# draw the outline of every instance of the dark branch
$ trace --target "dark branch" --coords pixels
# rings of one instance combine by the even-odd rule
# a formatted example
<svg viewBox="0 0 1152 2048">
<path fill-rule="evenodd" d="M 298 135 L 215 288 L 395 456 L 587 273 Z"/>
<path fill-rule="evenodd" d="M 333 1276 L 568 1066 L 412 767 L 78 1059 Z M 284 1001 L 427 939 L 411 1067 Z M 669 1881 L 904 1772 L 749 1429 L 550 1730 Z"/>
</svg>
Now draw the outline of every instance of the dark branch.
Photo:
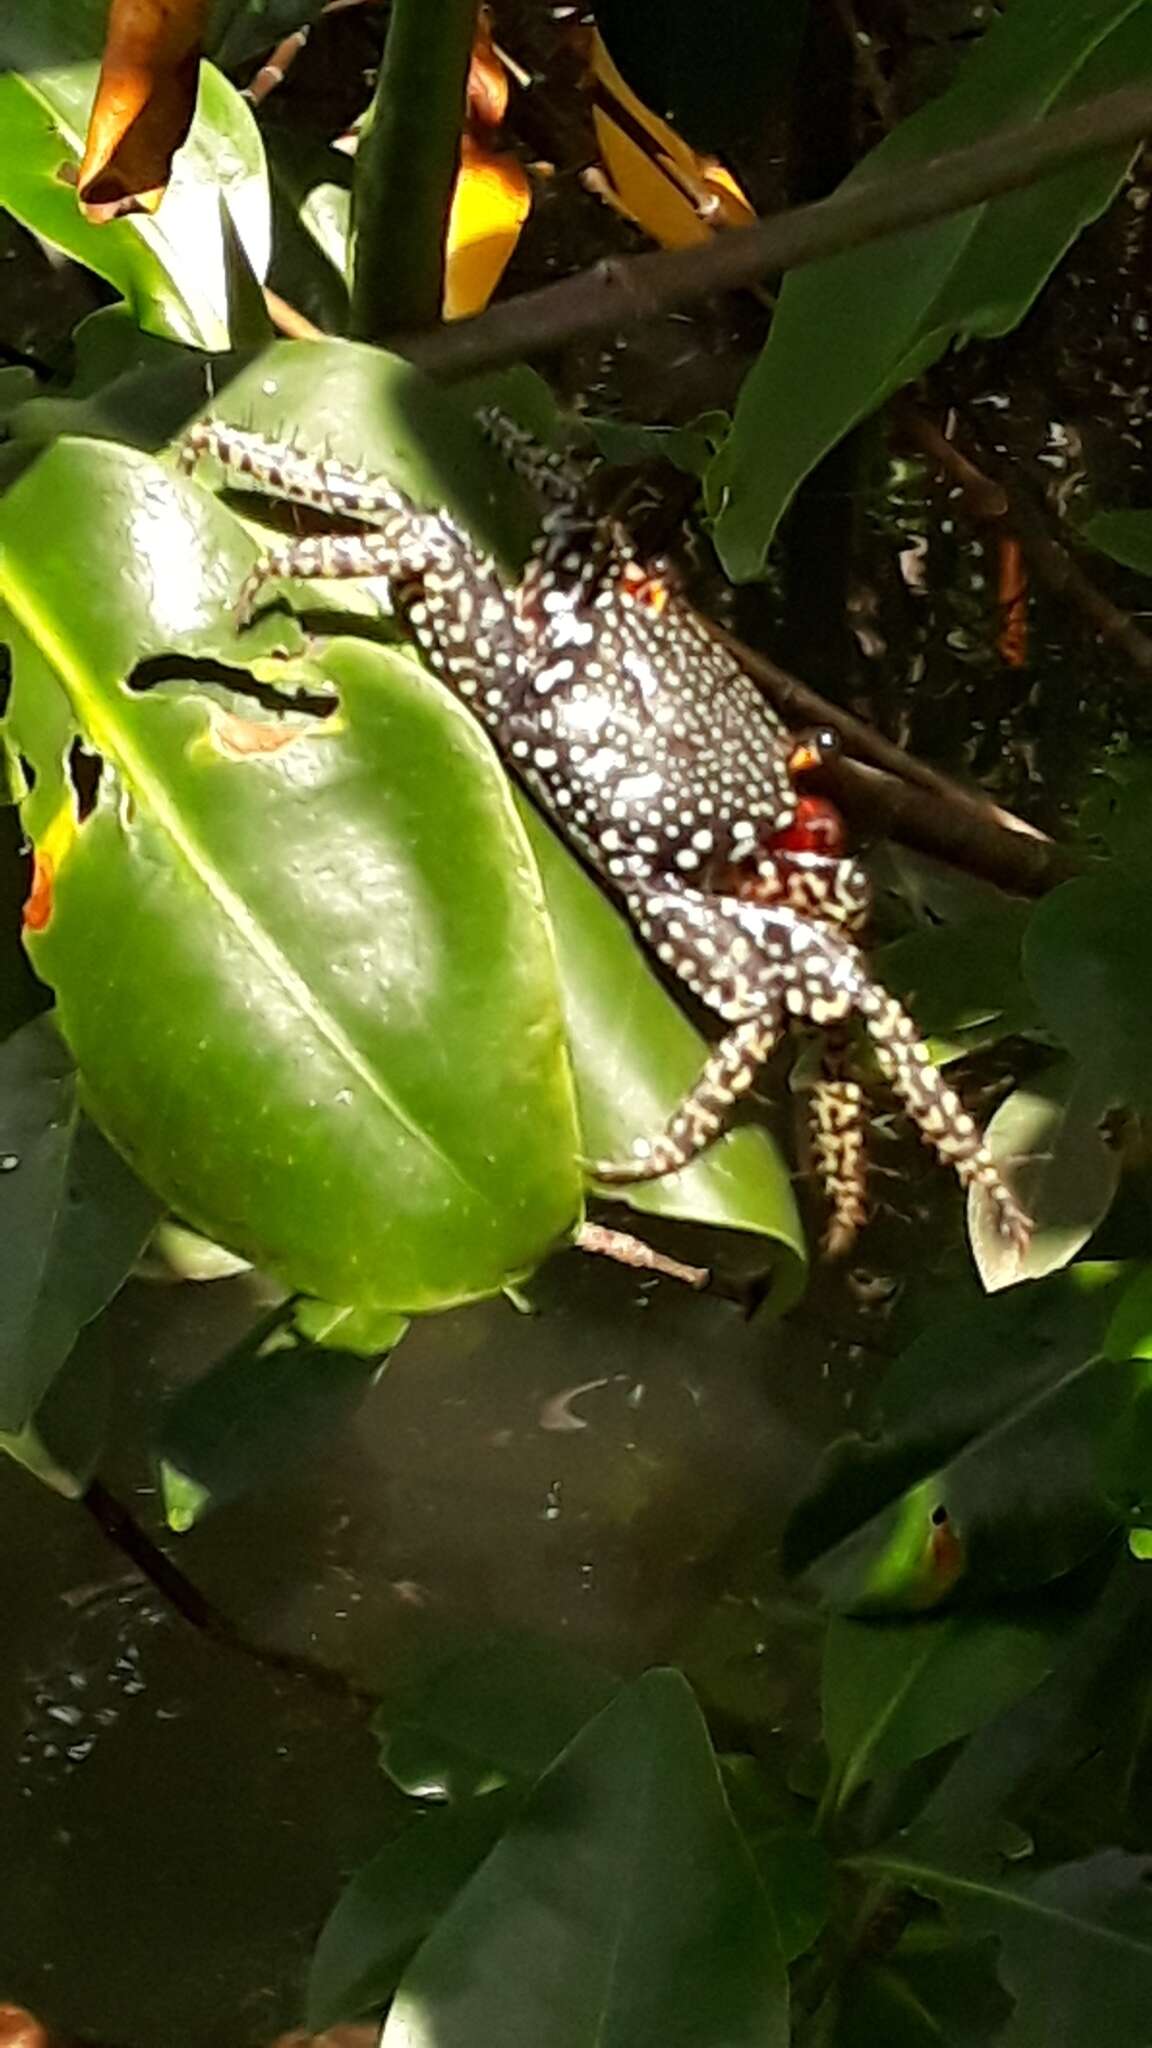
<svg viewBox="0 0 1152 2048">
<path fill-rule="evenodd" d="M 1043 121 L 1009 128 L 983 141 L 890 176 L 861 182 L 826 200 L 765 219 L 752 229 L 726 231 L 703 246 L 605 260 L 575 278 L 510 300 L 469 321 L 392 339 L 390 345 L 431 373 L 460 378 L 549 351 L 578 337 L 618 329 L 718 291 L 748 284 L 906 230 L 1032 184 L 1075 163 L 1113 149 L 1133 149 L 1152 132 L 1152 87 L 1142 86 L 1106 94 Z"/>
</svg>

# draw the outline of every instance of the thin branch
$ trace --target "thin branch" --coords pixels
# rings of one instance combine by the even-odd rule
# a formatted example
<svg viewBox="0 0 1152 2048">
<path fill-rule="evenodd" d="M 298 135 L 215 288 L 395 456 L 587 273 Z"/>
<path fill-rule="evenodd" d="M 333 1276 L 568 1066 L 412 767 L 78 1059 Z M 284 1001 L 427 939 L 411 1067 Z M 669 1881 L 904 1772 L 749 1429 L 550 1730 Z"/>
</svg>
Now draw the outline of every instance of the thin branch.
<svg viewBox="0 0 1152 2048">
<path fill-rule="evenodd" d="M 451 327 L 393 337 L 391 344 L 431 373 L 460 378 L 549 351 L 580 337 L 615 330 L 725 289 L 743 286 L 909 229 L 1035 183 L 1076 163 L 1114 149 L 1133 149 L 1152 133 L 1152 87 L 1140 86 L 1105 94 L 1039 122 L 1013 126 L 980 142 L 888 176 L 859 181 L 829 199 L 767 218 L 751 229 L 734 229 L 690 250 L 664 250 L 605 260 L 573 279 L 520 296 Z"/>
<path fill-rule="evenodd" d="M 107 1538 L 133 1565 L 168 1606 L 207 1638 L 281 1675 L 301 1680 L 326 1694 L 342 1698 L 359 1709 L 374 1710 L 379 1699 L 344 1674 L 309 1657 L 250 1639 L 169 1559 L 128 1510 L 98 1479 L 94 1479 L 81 1497 L 81 1503 Z"/>
<path fill-rule="evenodd" d="M 961 866 L 1009 890 L 1030 895 L 1041 895 L 1084 869 L 1085 863 L 1077 853 L 1056 844 L 1028 823 L 931 767 L 729 634 L 720 635 L 784 720 L 791 725 L 828 724 L 838 731 L 853 758 L 824 767 L 816 781 L 867 831 L 898 839 L 920 851 Z"/>
</svg>

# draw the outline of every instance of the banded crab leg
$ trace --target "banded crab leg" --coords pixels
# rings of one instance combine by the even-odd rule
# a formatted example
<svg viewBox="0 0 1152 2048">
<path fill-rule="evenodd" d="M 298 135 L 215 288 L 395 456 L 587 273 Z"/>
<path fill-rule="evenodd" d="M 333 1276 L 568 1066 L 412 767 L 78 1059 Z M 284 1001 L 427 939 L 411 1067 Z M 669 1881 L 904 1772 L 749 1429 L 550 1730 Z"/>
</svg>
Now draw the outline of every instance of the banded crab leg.
<svg viewBox="0 0 1152 2048">
<path fill-rule="evenodd" d="M 827 1031 L 819 1075 L 809 1091 L 808 1114 L 812 1169 L 827 1202 L 828 1218 L 822 1237 L 822 1248 L 828 1257 L 842 1257 L 853 1245 L 868 1216 L 867 1177 L 867 1100 L 864 1087 L 852 1070 L 851 1041 L 846 1031 L 833 1028 Z"/>
<path fill-rule="evenodd" d="M 989 1153 L 976 1123 L 935 1065 L 912 1020 L 896 999 L 871 979 L 866 959 L 853 943 L 831 927 L 818 925 L 783 906 L 768 906 L 689 890 L 655 889 L 638 894 L 633 913 L 647 939 L 694 991 L 734 1025 L 710 1056 L 697 1083 L 655 1140 L 638 1140 L 631 1161 L 595 1163 L 593 1177 L 608 1186 L 655 1179 L 686 1166 L 719 1136 L 729 1104 L 748 1087 L 777 1038 L 781 1020 L 787 1017 L 823 1026 L 844 1024 L 854 1014 L 863 1022 L 883 1072 L 923 1136 L 965 1185 L 979 1184 L 993 1203 L 1002 1237 L 1023 1249 L 1031 1226 Z"/>
<path fill-rule="evenodd" d="M 274 581 L 386 577 L 391 580 L 418 579 L 438 568 L 447 575 L 453 565 L 455 536 L 442 515 L 423 512 L 402 492 L 383 478 L 370 479 L 330 457 L 312 457 L 244 430 L 207 420 L 191 427 L 180 445 L 181 466 L 190 473 L 201 458 L 209 458 L 266 494 L 346 518 L 368 522 L 363 532 L 308 535 L 269 546 L 254 563 L 235 605 L 238 625 L 248 622 L 266 585 Z"/>
</svg>

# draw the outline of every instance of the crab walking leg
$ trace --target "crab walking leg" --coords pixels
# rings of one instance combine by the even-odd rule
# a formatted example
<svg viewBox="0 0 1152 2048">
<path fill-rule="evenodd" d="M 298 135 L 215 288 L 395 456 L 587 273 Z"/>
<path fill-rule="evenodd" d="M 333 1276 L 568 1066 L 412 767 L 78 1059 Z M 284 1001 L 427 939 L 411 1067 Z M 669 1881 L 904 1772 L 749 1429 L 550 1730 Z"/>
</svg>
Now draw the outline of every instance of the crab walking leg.
<svg viewBox="0 0 1152 2048">
<path fill-rule="evenodd" d="M 369 477 L 331 457 L 310 455 L 288 444 L 269 441 L 257 433 L 209 419 L 192 424 L 178 445 L 181 467 L 190 474 L 201 459 L 208 458 L 266 494 L 345 517 L 379 523 L 390 515 L 417 522 L 422 515 L 402 491 L 380 476 Z"/>
<path fill-rule="evenodd" d="M 828 1219 L 821 1243 L 826 1256 L 839 1257 L 851 1249 L 868 1216 L 867 1181 L 867 1098 L 863 1086 L 851 1071 L 851 1044 L 844 1032 L 828 1032 L 820 1076 L 809 1091 L 808 1114 L 812 1169 L 828 1204 Z"/>
<path fill-rule="evenodd" d="M 900 1004 L 876 984 L 865 980 L 854 1005 L 865 1022 L 878 1062 L 892 1088 L 904 1104 L 923 1137 L 955 1171 L 963 1186 L 978 1184 L 993 1204 L 1001 1236 L 1022 1250 L 1028 1246 L 1032 1223 L 1004 1182 L 975 1121 L 934 1063 L 914 1024 Z"/>
<path fill-rule="evenodd" d="M 383 577 L 391 580 L 422 577 L 437 559 L 414 520 L 407 518 L 385 528 L 356 533 L 307 536 L 271 546 L 258 557 L 243 583 L 234 609 L 237 626 L 248 624 L 267 585 L 279 581 L 319 579 L 360 579 Z"/>
<path fill-rule="evenodd" d="M 719 1137 L 734 1101 L 751 1087 L 757 1072 L 779 1041 L 779 1023 L 763 1017 L 740 1024 L 714 1048 L 694 1087 L 670 1119 L 663 1133 L 651 1141 L 637 1141 L 634 1159 L 624 1162 L 596 1162 L 590 1169 L 595 1180 L 605 1185 L 625 1185 L 656 1179 L 685 1167 Z"/>
</svg>

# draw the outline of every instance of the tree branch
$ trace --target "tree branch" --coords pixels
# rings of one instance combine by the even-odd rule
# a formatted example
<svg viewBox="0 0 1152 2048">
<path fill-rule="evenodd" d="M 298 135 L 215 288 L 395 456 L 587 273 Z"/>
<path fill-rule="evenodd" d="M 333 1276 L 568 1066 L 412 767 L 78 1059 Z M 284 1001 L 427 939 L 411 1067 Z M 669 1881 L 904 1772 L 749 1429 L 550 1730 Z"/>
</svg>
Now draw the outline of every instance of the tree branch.
<svg viewBox="0 0 1152 2048">
<path fill-rule="evenodd" d="M 391 337 L 390 345 L 431 373 L 460 378 L 543 353 L 583 336 L 618 329 L 719 291 L 748 284 L 909 229 L 1032 184 L 1079 161 L 1115 149 L 1134 148 L 1152 132 L 1152 87 L 1141 85 L 1106 94 L 1039 122 L 1014 126 L 977 143 L 892 175 L 860 180 L 826 200 L 764 219 L 754 228 L 727 231 L 701 246 L 605 260 L 575 278 L 511 299 L 477 317 L 433 330 Z"/>
</svg>

